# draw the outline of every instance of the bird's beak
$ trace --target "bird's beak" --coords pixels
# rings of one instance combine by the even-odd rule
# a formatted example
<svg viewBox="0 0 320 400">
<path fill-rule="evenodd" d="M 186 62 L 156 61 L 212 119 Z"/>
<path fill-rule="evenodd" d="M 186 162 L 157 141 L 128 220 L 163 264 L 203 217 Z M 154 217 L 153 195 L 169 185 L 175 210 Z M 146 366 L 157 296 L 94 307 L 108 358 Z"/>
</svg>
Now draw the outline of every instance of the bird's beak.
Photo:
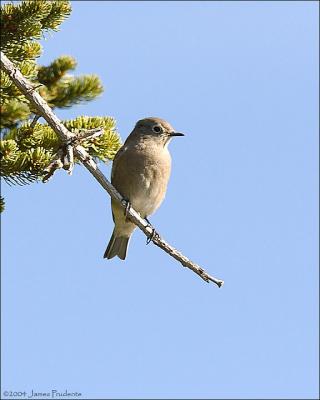
<svg viewBox="0 0 320 400">
<path fill-rule="evenodd" d="M 186 136 L 182 133 L 176 132 L 171 132 L 170 135 L 171 137 L 178 136 Z"/>
</svg>

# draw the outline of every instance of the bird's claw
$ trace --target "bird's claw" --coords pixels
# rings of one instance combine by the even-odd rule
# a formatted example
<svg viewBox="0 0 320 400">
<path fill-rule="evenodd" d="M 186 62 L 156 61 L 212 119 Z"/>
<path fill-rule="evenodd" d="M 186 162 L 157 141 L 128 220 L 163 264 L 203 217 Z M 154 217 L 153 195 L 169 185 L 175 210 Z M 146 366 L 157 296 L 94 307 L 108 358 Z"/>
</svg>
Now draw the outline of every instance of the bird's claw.
<svg viewBox="0 0 320 400">
<path fill-rule="evenodd" d="M 126 200 L 126 206 L 124 212 L 124 216 L 125 214 L 126 219 L 128 219 L 128 215 L 130 207 L 131 207 L 131 204 L 129 200 Z"/>
<path fill-rule="evenodd" d="M 155 228 L 154 228 L 151 226 L 150 226 L 152 230 L 152 232 L 149 237 L 148 237 L 146 241 L 146 245 L 148 245 L 154 238 L 159 236 L 160 235 L 156 232 Z"/>
</svg>

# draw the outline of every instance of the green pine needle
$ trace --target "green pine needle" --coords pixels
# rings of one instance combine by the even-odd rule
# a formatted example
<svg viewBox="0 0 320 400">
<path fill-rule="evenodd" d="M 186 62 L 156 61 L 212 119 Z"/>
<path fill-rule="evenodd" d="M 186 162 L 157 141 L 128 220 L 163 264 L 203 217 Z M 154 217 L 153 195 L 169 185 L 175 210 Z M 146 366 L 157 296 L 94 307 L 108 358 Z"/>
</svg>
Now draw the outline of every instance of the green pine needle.
<svg viewBox="0 0 320 400">
<path fill-rule="evenodd" d="M 61 24 L 70 14 L 71 6 L 69 1 L 25 0 L 18 3 L 11 3 L 1 6 L 0 24 L 2 28 L 0 34 L 2 50 L 14 63 L 24 76 L 30 80 L 36 89 L 53 108 L 66 108 L 78 103 L 92 100 L 103 92 L 102 81 L 95 75 L 72 76 L 68 73 L 76 67 L 76 60 L 70 56 L 62 56 L 53 61 L 49 66 L 41 66 L 37 64 L 37 58 L 41 55 L 42 47 L 38 41 L 48 31 L 57 31 Z M 51 127 L 44 123 L 33 123 L 33 118 L 37 111 L 32 108 L 29 102 L 6 74 L 0 70 L 0 93 L 1 129 L 0 152 L 1 158 L 0 173 L 2 178 L 9 184 L 25 185 L 43 178 L 45 169 L 53 160 L 62 143 Z M 78 132 L 95 128 L 102 128 L 105 132 L 96 138 L 83 141 L 83 145 L 93 158 L 104 161 L 112 160 L 121 145 L 120 137 L 115 128 L 115 120 L 110 117 L 91 117 L 84 116 L 62 122 L 71 132 Z M 0 198 L 0 209 L 4 210 L 4 199 Z M 76 163 L 80 162 L 75 158 Z"/>
<path fill-rule="evenodd" d="M 1 195 L 0 198 L 0 213 L 2 213 L 5 209 L 5 201 L 3 197 Z"/>
<path fill-rule="evenodd" d="M 60 79 L 56 84 L 51 86 L 50 89 L 45 96 L 51 106 L 56 107 L 62 108 L 66 108 L 79 103 L 92 100 L 98 96 L 103 92 L 103 87 L 101 82 L 98 76 L 94 75 L 84 75 L 79 77 L 66 76 Z"/>
<path fill-rule="evenodd" d="M 70 56 L 61 56 L 55 60 L 48 66 L 43 66 L 39 67 L 38 72 L 38 81 L 44 85 L 49 87 L 56 83 L 64 76 L 67 71 L 75 69 L 77 64 L 75 59 Z"/>
</svg>

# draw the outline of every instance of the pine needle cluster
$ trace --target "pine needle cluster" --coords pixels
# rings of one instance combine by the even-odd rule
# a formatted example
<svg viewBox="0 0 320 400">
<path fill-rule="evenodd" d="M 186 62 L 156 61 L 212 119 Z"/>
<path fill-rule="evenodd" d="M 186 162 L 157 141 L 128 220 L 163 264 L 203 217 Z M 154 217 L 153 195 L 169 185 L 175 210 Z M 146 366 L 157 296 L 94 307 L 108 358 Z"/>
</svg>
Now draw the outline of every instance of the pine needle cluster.
<svg viewBox="0 0 320 400">
<path fill-rule="evenodd" d="M 42 47 L 39 41 L 47 32 L 58 30 L 61 24 L 71 13 L 71 5 L 69 1 L 59 0 L 54 1 L 42 0 L 24 0 L 18 3 L 11 3 L 2 5 L 0 19 L 1 27 L 0 38 L 2 51 L 34 85 L 36 89 L 52 108 L 67 108 L 79 103 L 94 99 L 103 92 L 103 87 L 98 75 L 84 75 L 76 77 L 69 73 L 76 68 L 76 60 L 70 56 L 62 56 L 56 59 L 48 66 L 38 65 L 37 58 L 42 54 Z M 44 170 L 51 162 L 60 145 L 60 140 L 51 128 L 45 123 L 36 122 L 37 114 L 29 102 L 9 78 L 4 71 L 0 71 L 0 107 L 1 117 L 0 124 L 1 136 L 0 147 L 1 163 L 0 174 L 8 184 L 27 184 L 41 179 L 45 174 Z M 83 144 L 87 151 L 96 159 L 104 161 L 112 159 L 121 145 L 120 138 L 115 128 L 115 120 L 110 117 L 82 117 L 63 122 L 69 130 L 76 132 L 93 128 L 103 127 L 104 134 Z M 0 208 L 3 208 L 3 199 L 0 200 Z"/>
</svg>

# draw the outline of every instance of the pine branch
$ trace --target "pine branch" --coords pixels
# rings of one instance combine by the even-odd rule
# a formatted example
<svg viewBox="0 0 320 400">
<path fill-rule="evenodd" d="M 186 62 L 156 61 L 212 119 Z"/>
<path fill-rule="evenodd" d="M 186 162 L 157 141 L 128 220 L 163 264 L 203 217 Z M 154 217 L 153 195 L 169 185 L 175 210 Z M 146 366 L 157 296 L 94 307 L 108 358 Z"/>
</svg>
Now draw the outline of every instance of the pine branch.
<svg viewBox="0 0 320 400">
<path fill-rule="evenodd" d="M 26 147 L 23 152 L 18 146 L 15 140 L 9 139 L 0 141 L 1 164 L 0 173 L 4 180 L 9 184 L 13 184 L 17 183 L 22 185 L 36 181 L 41 176 L 43 176 L 43 172 L 46 167 L 52 160 L 54 153 L 41 146 L 33 147 Z"/>
<path fill-rule="evenodd" d="M 2 45 L 6 46 L 8 42 L 15 42 L 32 38 L 39 39 L 41 38 L 41 19 L 45 19 L 51 11 L 52 3 L 45 0 L 39 0 L 37 1 L 26 1 L 17 5 L 11 4 L 5 4 L 2 9 L 1 16 L 1 23 L 2 27 L 1 38 Z"/>
<path fill-rule="evenodd" d="M 0 128 L 9 128 L 15 126 L 17 122 L 27 119 L 30 115 L 30 111 L 28 105 L 24 103 L 18 101 L 14 99 L 12 99 L 2 105 L 0 111 L 1 111 Z"/>
<path fill-rule="evenodd" d="M 12 4 L 6 4 L 1 8 L 0 22 L 2 27 L 1 32 L 1 43 L 4 50 L 14 42 L 19 42 L 31 39 L 41 39 L 42 31 L 45 30 L 52 30 L 56 31 L 65 18 L 69 17 L 71 10 L 71 6 L 69 2 L 60 0 L 53 1 L 43 0 L 28 0 L 16 5 Z"/>
<path fill-rule="evenodd" d="M 38 110 L 38 114 L 42 116 L 66 145 L 70 147 L 75 135 L 66 128 L 52 111 L 48 105 L 38 93 L 34 89 L 32 85 L 20 72 L 5 55 L 1 51 L 1 66 L 8 74 L 12 80 L 23 93 L 33 106 Z M 147 221 L 141 218 L 139 214 L 131 206 L 127 211 L 127 215 L 145 234 L 149 238 L 159 247 L 181 263 L 185 267 L 190 269 L 201 277 L 205 282 L 215 282 L 220 288 L 223 284 L 223 281 L 209 275 L 206 271 L 186 257 L 176 249 L 161 238 L 159 234 L 154 234 L 154 230 L 150 226 Z M 81 160 L 83 164 L 113 199 L 117 201 L 125 210 L 127 207 L 127 202 L 105 177 L 102 173 L 93 159 L 85 150 L 81 145 L 75 145 L 73 149 L 77 157 Z"/>
<path fill-rule="evenodd" d="M 61 0 L 51 1 L 51 8 L 50 12 L 46 17 L 41 20 L 42 28 L 43 29 L 47 30 L 51 29 L 52 30 L 57 31 L 62 22 L 70 15 L 71 11 L 71 5 L 69 1 Z"/>
<path fill-rule="evenodd" d="M 52 85 L 47 93 L 47 97 L 48 101 L 53 107 L 64 108 L 71 107 L 72 105 L 91 100 L 95 98 L 103 92 L 103 88 L 100 80 L 98 76 L 94 75 L 85 75 L 78 77 L 73 77 L 69 76 L 63 77 L 53 85 Z"/>
<path fill-rule="evenodd" d="M 48 87 L 49 87 L 61 79 L 62 77 L 67 71 L 75 69 L 76 65 L 76 61 L 73 57 L 67 56 L 61 56 L 56 59 L 48 66 L 43 66 L 39 67 L 38 76 L 37 78 L 39 82 Z M 9 54 L 6 53 L 9 58 Z"/>
<path fill-rule="evenodd" d="M 36 41 L 31 40 L 27 40 L 27 41 L 19 43 L 14 43 L 14 45 L 8 46 L 5 50 L 6 55 L 12 60 L 14 61 L 33 60 L 41 55 L 42 51 L 42 47 L 40 43 Z"/>
<path fill-rule="evenodd" d="M 35 115 L 33 119 L 18 126 L 2 130 L 3 137 L 0 141 L 0 151 L 3 156 L 0 167 L 0 174 L 9 183 L 14 183 L 16 177 L 23 177 L 23 182 L 30 183 L 38 179 L 48 180 L 53 174 L 56 169 L 64 167 L 67 148 L 64 148 L 65 152 L 59 150 L 64 146 L 59 137 L 49 125 L 37 122 L 41 116 Z M 87 117 L 83 116 L 72 120 L 68 120 L 63 122 L 66 128 L 74 134 L 73 145 L 75 141 L 84 147 L 94 159 L 98 159 L 104 162 L 113 159 L 121 144 L 119 136 L 115 129 L 115 120 L 110 117 Z M 71 163 L 71 168 L 67 168 L 71 174 L 73 164 L 81 162 L 76 158 Z M 40 152 L 37 151 L 41 148 Z"/>
</svg>

